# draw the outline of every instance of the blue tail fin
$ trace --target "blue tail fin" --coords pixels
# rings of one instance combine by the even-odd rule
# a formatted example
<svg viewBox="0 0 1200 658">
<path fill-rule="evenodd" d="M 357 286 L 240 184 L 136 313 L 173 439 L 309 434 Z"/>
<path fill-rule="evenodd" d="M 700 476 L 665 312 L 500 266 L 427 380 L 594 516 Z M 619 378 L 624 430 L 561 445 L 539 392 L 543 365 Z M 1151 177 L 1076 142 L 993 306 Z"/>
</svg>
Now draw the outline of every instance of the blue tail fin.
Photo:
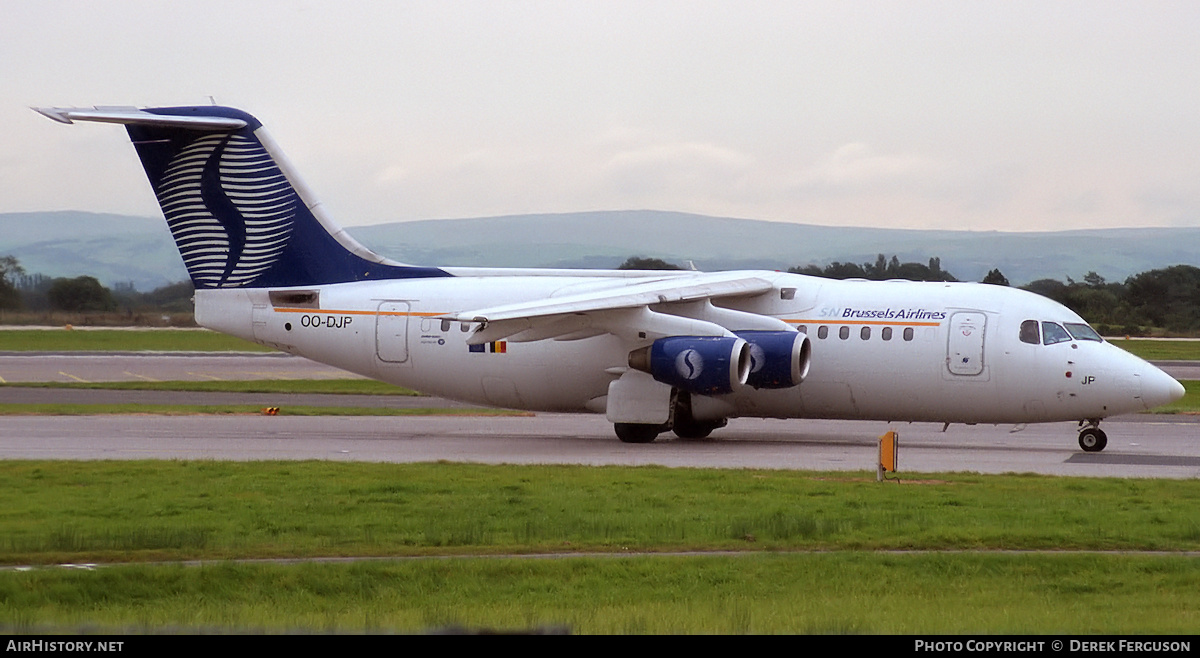
<svg viewBox="0 0 1200 658">
<path fill-rule="evenodd" d="M 197 288 L 308 286 L 368 280 L 450 276 L 440 269 L 409 266 L 386 260 L 365 248 L 326 218 L 256 118 L 237 109 L 213 106 L 169 108 L 72 110 L 47 108 L 39 111 L 58 121 L 86 120 L 124 124 L 136 149 L 188 271 Z"/>
</svg>

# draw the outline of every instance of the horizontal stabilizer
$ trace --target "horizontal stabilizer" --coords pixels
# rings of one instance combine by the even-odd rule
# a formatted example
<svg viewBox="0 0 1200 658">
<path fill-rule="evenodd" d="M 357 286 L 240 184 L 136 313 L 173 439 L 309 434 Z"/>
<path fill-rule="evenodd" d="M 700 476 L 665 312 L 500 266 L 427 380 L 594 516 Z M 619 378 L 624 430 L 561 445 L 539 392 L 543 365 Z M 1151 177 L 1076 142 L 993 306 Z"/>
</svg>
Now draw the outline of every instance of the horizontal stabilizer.
<svg viewBox="0 0 1200 658">
<path fill-rule="evenodd" d="M 140 125 L 189 129 L 194 130 L 230 131 L 246 127 L 247 121 L 230 117 L 159 115 L 132 108 L 32 108 L 37 112 L 55 121 L 66 124 L 71 124 L 75 121 L 87 121 L 128 125 Z"/>
</svg>

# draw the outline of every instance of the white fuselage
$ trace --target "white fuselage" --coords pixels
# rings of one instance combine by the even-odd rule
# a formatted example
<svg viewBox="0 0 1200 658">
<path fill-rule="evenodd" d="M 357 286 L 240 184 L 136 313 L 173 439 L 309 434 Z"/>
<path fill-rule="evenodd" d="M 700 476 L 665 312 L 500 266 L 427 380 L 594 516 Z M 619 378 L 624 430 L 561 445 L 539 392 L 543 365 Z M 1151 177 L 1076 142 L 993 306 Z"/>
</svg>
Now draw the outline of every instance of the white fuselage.
<svg viewBox="0 0 1200 658">
<path fill-rule="evenodd" d="M 201 325 L 390 383 L 458 400 L 519 409 L 605 413 L 620 440 L 640 444 L 669 429 L 682 438 L 699 438 L 736 416 L 1012 423 L 1070 420 L 1089 421 L 1079 436 L 1083 450 L 1102 450 L 1107 441 L 1098 419 L 1166 404 L 1185 395 L 1182 386 L 1157 368 L 1105 342 L 1071 310 L 1031 293 L 982 284 L 840 281 L 774 272 L 721 273 L 512 270 L 419 267 L 388 261 L 354 240 L 326 214 L 256 118 L 233 107 L 195 106 L 163 108 L 39 108 L 40 113 L 60 123 L 87 121 L 125 125 L 195 285 L 196 319 Z"/>
<path fill-rule="evenodd" d="M 779 390 L 742 389 L 695 402 L 698 417 L 828 418 L 977 423 L 1017 423 L 1091 419 L 1144 410 L 1170 401 L 1179 384 L 1155 367 L 1108 343 L 1076 339 L 1048 345 L 1020 341 L 1021 322 L 1083 323 L 1070 309 L 1031 293 L 983 284 L 841 281 L 775 272 L 754 272 L 754 276 L 772 281 L 776 290 L 759 296 L 715 301 L 715 305 L 778 319 L 808 334 L 812 342 L 812 368 L 801 385 Z M 623 339 L 610 333 L 571 340 L 502 341 L 469 347 L 473 324 L 441 319 L 459 311 L 619 288 L 668 273 L 494 271 L 455 269 L 452 277 L 338 284 L 313 287 L 289 296 L 288 289 L 203 289 L 196 292 L 196 313 L 199 324 L 372 378 L 448 398 L 493 406 L 535 410 L 603 413 L 610 384 L 627 370 L 630 352 L 649 343 Z"/>
</svg>

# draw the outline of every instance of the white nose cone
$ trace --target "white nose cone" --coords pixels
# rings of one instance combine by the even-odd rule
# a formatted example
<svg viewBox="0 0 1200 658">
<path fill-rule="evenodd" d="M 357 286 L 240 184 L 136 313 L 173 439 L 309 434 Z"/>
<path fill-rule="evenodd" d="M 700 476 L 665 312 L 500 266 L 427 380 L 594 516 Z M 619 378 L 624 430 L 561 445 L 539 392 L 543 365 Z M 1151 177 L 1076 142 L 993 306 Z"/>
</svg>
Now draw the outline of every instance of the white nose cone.
<svg viewBox="0 0 1200 658">
<path fill-rule="evenodd" d="M 1147 409 L 1150 409 L 1177 401 L 1185 396 L 1185 390 L 1182 384 L 1158 368 L 1151 367 L 1147 372 L 1142 373 L 1141 377 L 1142 383 L 1142 394 L 1143 402 Z"/>
</svg>

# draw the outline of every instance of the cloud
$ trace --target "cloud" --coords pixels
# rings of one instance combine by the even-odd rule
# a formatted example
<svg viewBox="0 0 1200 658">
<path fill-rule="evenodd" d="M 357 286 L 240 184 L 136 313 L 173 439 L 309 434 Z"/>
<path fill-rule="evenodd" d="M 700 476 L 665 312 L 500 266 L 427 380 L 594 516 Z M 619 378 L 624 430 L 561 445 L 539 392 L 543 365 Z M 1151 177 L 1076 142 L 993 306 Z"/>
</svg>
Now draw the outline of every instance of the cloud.
<svg viewBox="0 0 1200 658">
<path fill-rule="evenodd" d="M 877 191 L 907 189 L 921 189 L 928 190 L 944 187 L 947 181 L 948 168 L 934 159 L 924 156 L 912 154 L 879 154 L 863 142 L 851 142 L 839 147 L 816 165 L 799 171 L 794 177 L 792 186 L 798 190 L 830 194 L 859 194 L 869 191 Z"/>
<path fill-rule="evenodd" d="M 1195 226 L 1200 219 L 1200 195 L 1193 184 L 1190 189 L 1182 185 L 1169 187 L 1161 185 L 1136 192 L 1133 199 L 1140 212 L 1151 221 L 1170 226 Z"/>
<path fill-rule="evenodd" d="M 707 197 L 718 194 L 719 190 L 739 185 L 752 172 L 755 162 L 753 157 L 737 151 L 710 143 L 696 142 L 675 142 L 650 145 L 613 154 L 601 168 L 601 177 L 612 191 L 633 198 L 694 196 Z"/>
</svg>

